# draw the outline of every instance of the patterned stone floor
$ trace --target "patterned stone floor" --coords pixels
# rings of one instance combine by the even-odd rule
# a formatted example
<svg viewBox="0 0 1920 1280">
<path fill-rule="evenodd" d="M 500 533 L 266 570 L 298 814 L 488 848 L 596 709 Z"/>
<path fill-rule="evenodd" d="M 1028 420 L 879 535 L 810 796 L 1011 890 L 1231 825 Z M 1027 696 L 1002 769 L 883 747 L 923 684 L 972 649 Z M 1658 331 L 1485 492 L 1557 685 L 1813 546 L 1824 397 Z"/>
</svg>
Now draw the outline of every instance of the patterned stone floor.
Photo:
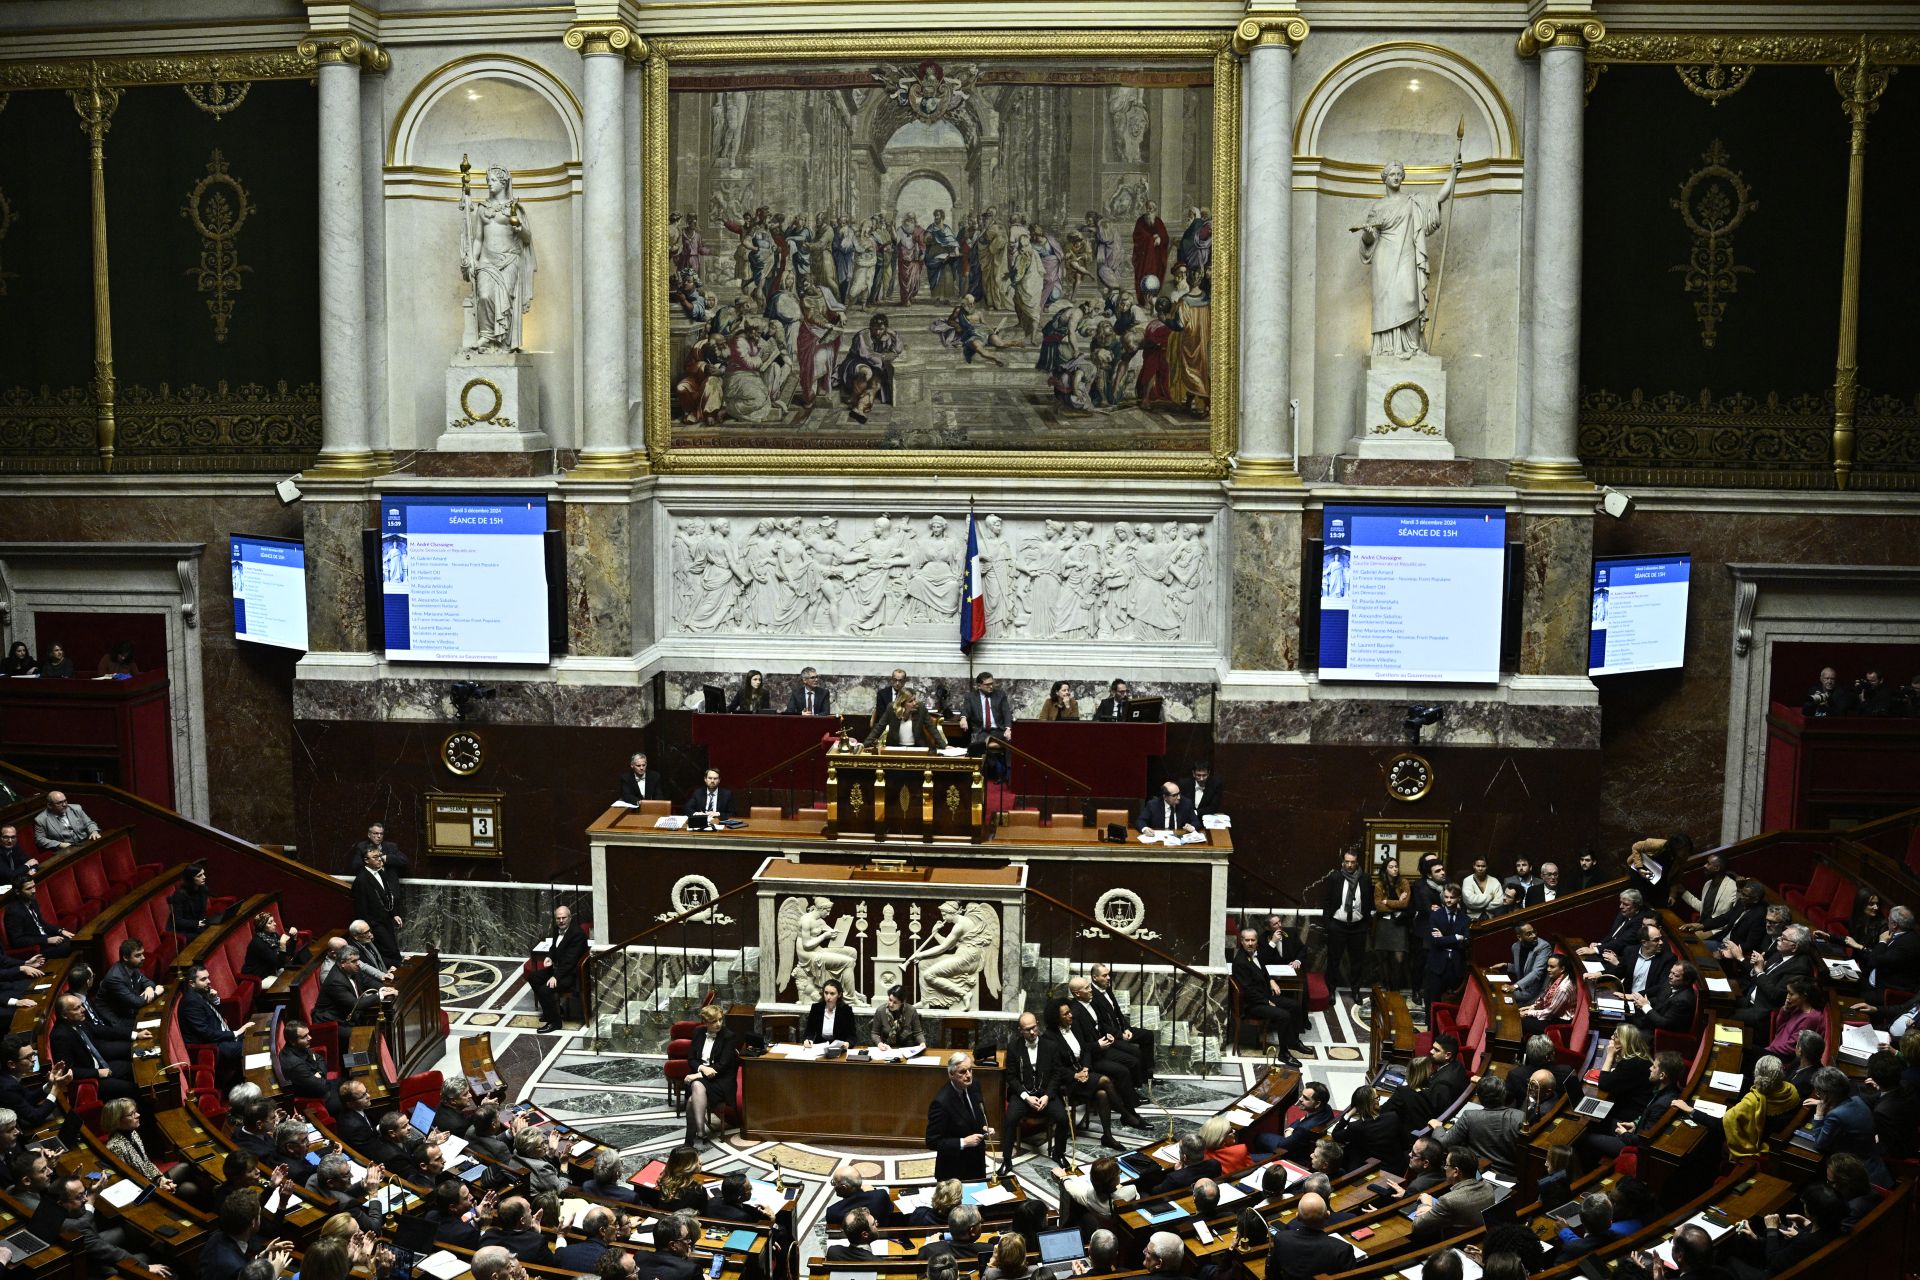
<svg viewBox="0 0 1920 1280">
<path fill-rule="evenodd" d="M 663 1155 L 682 1140 L 684 1120 L 667 1102 L 662 1056 L 593 1050 L 578 1033 L 540 1034 L 534 1000 L 520 978 L 517 959 L 442 957 L 442 994 L 454 1034 L 441 1070 L 458 1072 L 457 1041 L 462 1036 L 489 1033 L 497 1067 L 515 1100 L 528 1100 L 630 1158 Z M 805 1255 L 816 1261 L 825 1250 L 821 1216 L 831 1197 L 827 1179 L 842 1162 L 853 1161 L 867 1177 L 894 1184 L 930 1181 L 933 1159 L 924 1153 L 869 1147 L 841 1149 L 779 1142 L 749 1142 L 731 1136 L 705 1149 L 704 1166 L 719 1173 L 741 1168 L 757 1178 L 772 1179 L 776 1161 L 789 1184 L 799 1185 L 796 1222 Z M 1157 1132 L 1117 1129 L 1116 1136 L 1133 1146 L 1163 1134 L 1169 1121 L 1176 1135 L 1190 1132 L 1244 1090 L 1264 1064 L 1263 1058 L 1230 1056 L 1210 1076 L 1162 1076 L 1155 1085 L 1157 1107 L 1142 1105 Z M 1315 1053 L 1304 1062 L 1308 1078 L 1328 1082 L 1339 1105 L 1366 1076 L 1365 1027 L 1345 1000 L 1314 1016 L 1306 1038 Z M 1047 1160 L 1028 1151 L 1016 1159 L 1015 1170 L 1031 1194 L 1053 1205 L 1060 1196 Z M 1100 1154 L 1097 1137 L 1075 1143 L 1081 1159 L 1090 1160 Z"/>
</svg>

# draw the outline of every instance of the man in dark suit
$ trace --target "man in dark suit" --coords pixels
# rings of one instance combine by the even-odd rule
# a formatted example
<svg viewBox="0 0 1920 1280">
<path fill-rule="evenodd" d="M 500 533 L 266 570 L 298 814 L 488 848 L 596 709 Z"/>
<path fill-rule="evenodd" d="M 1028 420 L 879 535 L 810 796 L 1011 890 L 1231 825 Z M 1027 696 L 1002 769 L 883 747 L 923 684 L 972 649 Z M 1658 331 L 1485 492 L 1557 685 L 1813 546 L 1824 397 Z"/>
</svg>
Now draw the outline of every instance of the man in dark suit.
<svg viewBox="0 0 1920 1280">
<path fill-rule="evenodd" d="M 1219 1161 L 1206 1155 L 1204 1143 L 1197 1133 L 1189 1133 L 1181 1139 L 1179 1147 L 1179 1164 L 1165 1174 L 1152 1192 L 1156 1195 L 1189 1188 L 1204 1179 L 1217 1181 L 1223 1176 Z"/>
<path fill-rule="evenodd" d="M 1657 996 L 1665 985 L 1673 957 L 1664 934 L 1664 928 L 1657 919 L 1648 919 L 1643 926 L 1641 939 L 1637 948 L 1630 952 L 1622 953 L 1607 949 L 1602 952 L 1601 958 L 1606 970 L 1619 984 L 1619 993 Z"/>
<path fill-rule="evenodd" d="M 630 805 L 637 807 L 642 800 L 660 800 L 669 799 L 664 778 L 648 771 L 648 757 L 643 753 L 635 753 L 630 757 L 628 769 L 621 777 L 620 788 L 620 799 Z"/>
<path fill-rule="evenodd" d="M 283 1044 L 278 1056 L 278 1067 L 288 1089 L 295 1097 L 327 1099 L 332 1097 L 332 1086 L 327 1077 L 326 1063 L 313 1049 L 311 1028 L 304 1022 L 290 1018 L 282 1022 Z M 330 1101 L 327 1109 L 334 1110 Z"/>
<path fill-rule="evenodd" d="M 828 1262 L 871 1262 L 875 1256 L 869 1247 L 877 1234 L 874 1214 L 868 1208 L 858 1207 L 844 1214 L 844 1242 L 830 1245 L 824 1258 Z"/>
<path fill-rule="evenodd" d="M 497 1205 L 493 1223 L 482 1235 L 482 1246 L 502 1246 L 524 1263 L 554 1265 L 554 1256 L 541 1229 L 540 1219 L 525 1196 L 516 1194 L 502 1198 Z M 677 1219 L 668 1216 L 656 1223 L 656 1246 L 662 1248 L 669 1235 L 670 1226 L 679 1224 Z"/>
<path fill-rule="evenodd" d="M 694 791 L 688 798 L 685 805 L 685 812 L 690 815 L 706 814 L 710 821 L 734 817 L 734 800 L 732 791 L 720 786 L 720 771 L 710 767 L 705 773 L 702 787 Z"/>
<path fill-rule="evenodd" d="M 1668 964 L 1665 983 L 1654 994 L 1638 994 L 1629 999 L 1630 1008 L 1626 1020 L 1645 1031 L 1687 1032 L 1693 1027 L 1698 1004 L 1697 976 L 1687 963 L 1675 960 Z"/>
<path fill-rule="evenodd" d="M 360 953 L 362 970 L 375 981 L 389 982 L 397 971 L 399 957 L 383 952 L 368 922 L 356 919 L 349 924 L 347 936 L 349 944 Z"/>
<path fill-rule="evenodd" d="M 1414 1244 L 1428 1245 L 1483 1225 L 1485 1212 L 1497 1201 L 1498 1189 L 1494 1184 L 1479 1178 L 1478 1159 L 1471 1150 L 1456 1149 L 1447 1156 L 1449 1182 L 1438 1194 L 1422 1193 L 1413 1220 L 1411 1239 Z"/>
<path fill-rule="evenodd" d="M 158 996 L 164 988 L 147 977 L 142 968 L 146 960 L 146 949 L 137 939 L 129 938 L 121 941 L 118 952 L 119 961 L 109 968 L 100 985 L 98 999 L 108 1016 L 130 1024 L 138 1019 L 145 1005 Z"/>
<path fill-rule="evenodd" d="M 903 669 L 897 668 L 892 671 L 889 682 L 881 685 L 877 692 L 872 721 L 876 725 L 886 713 L 895 698 L 907 686 L 907 672 Z"/>
<path fill-rule="evenodd" d="M 1688 932 L 1704 935 L 1711 949 L 1723 948 L 1730 943 L 1748 952 L 1766 946 L 1766 907 L 1765 888 L 1759 882 L 1750 880 L 1739 883 L 1734 904 L 1716 915 L 1704 916 L 1698 924 L 1683 926 Z"/>
<path fill-rule="evenodd" d="M 1526 888 L 1521 901 L 1523 907 L 1540 905 L 1557 900 L 1571 891 L 1561 880 L 1561 873 L 1557 864 L 1550 862 L 1542 862 L 1539 881 Z"/>
<path fill-rule="evenodd" d="M 801 685 L 790 693 L 786 714 L 831 715 L 831 692 L 821 685 L 819 674 L 813 666 L 806 666 L 801 671 Z"/>
<path fill-rule="evenodd" d="M 1311 1280 L 1316 1276 L 1350 1270 L 1354 1264 L 1354 1248 L 1343 1239 L 1328 1234 L 1324 1229 L 1329 1213 L 1327 1201 L 1321 1195 L 1308 1193 L 1299 1198 L 1294 1219 L 1286 1227 L 1273 1232 L 1267 1270 L 1271 1280 Z"/>
<path fill-rule="evenodd" d="M 255 1187 L 243 1187 L 226 1195 L 219 1209 L 219 1230 L 207 1234 L 197 1261 L 199 1280 L 235 1280 L 250 1260 L 258 1256 L 269 1257 L 280 1248 L 288 1248 L 290 1262 L 290 1243 L 282 1240 L 266 1242 L 259 1239 L 262 1217 L 262 1191 Z"/>
<path fill-rule="evenodd" d="M 1259 1134 L 1254 1141 L 1256 1149 L 1263 1152 L 1276 1151 L 1299 1162 L 1309 1157 L 1316 1142 L 1322 1137 L 1337 1118 L 1331 1104 L 1331 1089 L 1325 1082 L 1309 1081 L 1301 1088 L 1299 1099 L 1301 1114 L 1294 1122 L 1270 1134 Z"/>
<path fill-rule="evenodd" d="M 1321 897 L 1322 923 L 1326 931 L 1327 947 L 1325 975 L 1330 997 L 1337 995 L 1344 963 L 1346 983 L 1352 988 L 1356 1001 L 1361 997 L 1361 986 L 1373 910 L 1373 893 L 1362 872 L 1358 853 L 1350 849 L 1342 854 L 1338 871 L 1327 879 Z M 1424 920 L 1416 920 L 1417 937 L 1425 937 Z"/>
<path fill-rule="evenodd" d="M 653 1252 L 634 1251 L 638 1275 L 643 1280 L 697 1280 L 703 1270 L 691 1255 L 693 1237 L 686 1221 L 672 1215 L 655 1222 L 655 1248 Z"/>
<path fill-rule="evenodd" d="M 219 1008 L 220 997 L 213 987 L 210 973 L 204 965 L 194 965 L 189 974 L 188 989 L 183 993 L 178 1006 L 178 1015 L 183 1039 L 188 1046 L 212 1046 L 216 1052 L 215 1080 L 222 1089 L 237 1081 L 241 1073 L 244 1048 L 242 1039 L 227 1023 Z M 250 1023 L 242 1026 L 244 1033 Z"/>
<path fill-rule="evenodd" d="M 71 1072 L 74 1080 L 94 1080 L 102 1100 L 136 1096 L 130 1062 L 109 1059 L 84 1025 L 84 1010 L 79 997 L 67 992 L 57 1000 L 57 1020 L 51 1032 L 50 1047 L 55 1063 L 63 1063 Z"/>
<path fill-rule="evenodd" d="M 975 749 L 984 748 L 990 737 L 1010 737 L 1012 720 L 1007 693 L 996 690 L 996 679 L 989 671 L 976 675 L 973 689 L 968 696 L 965 710 L 960 718 L 961 726 L 970 734 L 970 745 Z"/>
<path fill-rule="evenodd" d="M 1056 1037 L 1041 1037 L 1037 1016 L 1028 1011 L 1019 1016 L 1019 1039 L 1007 1050 L 1004 1070 L 1008 1104 L 1002 1134 L 1002 1176 L 1010 1174 L 1020 1123 L 1030 1115 L 1043 1115 L 1053 1126 L 1052 1159 L 1057 1163 L 1063 1161 L 1070 1133 L 1063 1100 L 1069 1069 Z"/>
<path fill-rule="evenodd" d="M 1434 1037 L 1428 1055 L 1433 1067 L 1427 1090 L 1438 1104 L 1433 1111 L 1443 1112 L 1454 1104 L 1467 1087 L 1468 1079 L 1466 1069 L 1459 1056 L 1460 1042 L 1455 1035 L 1442 1033 Z"/>
<path fill-rule="evenodd" d="M 888 709 L 875 718 L 864 745 L 870 750 L 880 746 L 938 748 L 948 746 L 943 729 L 922 703 L 917 692 L 911 689 L 902 689 L 889 703 Z"/>
<path fill-rule="evenodd" d="M 467 1217 L 476 1208 L 470 1185 L 463 1179 L 454 1178 L 443 1181 L 434 1190 L 426 1217 L 435 1227 L 434 1244 L 472 1250 L 479 1248 L 480 1228 Z"/>
<path fill-rule="evenodd" d="M 1599 957 L 1604 952 L 1610 951 L 1617 955 L 1627 955 L 1636 948 L 1644 936 L 1643 930 L 1648 914 L 1640 891 L 1629 888 L 1619 893 L 1619 910 L 1606 935 L 1596 942 L 1587 944 L 1578 949 L 1576 954 L 1583 957 Z"/>
<path fill-rule="evenodd" d="M 618 1219 L 612 1211 L 601 1207 L 595 1207 L 587 1210 L 580 1223 L 582 1239 L 570 1241 L 556 1252 L 554 1266 L 578 1273 L 594 1273 L 598 1259 L 617 1243 Z"/>
<path fill-rule="evenodd" d="M 566 995 L 576 990 L 580 964 L 587 951 L 588 941 L 585 929 L 573 919 L 571 909 L 563 904 L 554 909 L 552 934 L 546 939 L 547 947 L 533 975 L 532 982 L 542 1018 L 541 1032 L 551 1032 L 558 1029 Z"/>
<path fill-rule="evenodd" d="M 1167 780 L 1162 785 L 1160 793 L 1144 802 L 1136 819 L 1136 828 L 1143 832 L 1185 832 L 1194 830 L 1199 823 L 1192 807 L 1175 781 Z"/>
<path fill-rule="evenodd" d="M 1074 1035 L 1095 1048 L 1095 1070 L 1128 1087 L 1127 1094 L 1133 1097 L 1132 1088 L 1148 1078 L 1140 1049 L 1122 1038 L 1119 1032 L 1103 1016 L 1095 1000 L 1093 984 L 1085 976 L 1075 976 L 1069 979 L 1068 996 L 1072 1008 Z M 1147 1127 L 1134 1110 L 1123 1111 L 1122 1119 L 1128 1126 L 1139 1128 Z"/>
<path fill-rule="evenodd" d="M 935 1179 L 983 1180 L 986 1176 L 985 1141 L 988 1125 L 979 1085 L 975 1082 L 973 1057 L 960 1051 L 948 1059 L 949 1080 L 929 1106 L 925 1145 L 936 1153 Z"/>
<path fill-rule="evenodd" d="M 1920 932 L 1916 932 L 1914 911 L 1906 905 L 1896 905 L 1887 913 L 1888 927 L 1874 940 L 1865 944 L 1848 935 L 1842 940 L 1860 965 L 1870 1000 L 1879 1004 L 1888 988 L 1910 992 L 1920 990 Z"/>
<path fill-rule="evenodd" d="M 1181 787 L 1196 816 L 1204 817 L 1209 814 L 1224 812 L 1224 785 L 1211 774 L 1210 763 L 1200 760 L 1192 766 L 1189 781 Z"/>
<path fill-rule="evenodd" d="M 337 1105 L 332 1108 L 335 1118 L 334 1133 L 349 1150 L 361 1154 L 368 1163 L 380 1163 L 393 1167 L 392 1156 L 404 1156 L 404 1150 L 390 1151 L 385 1148 L 370 1114 L 371 1099 L 364 1083 L 357 1080 L 348 1080 L 339 1085 Z"/>
<path fill-rule="evenodd" d="M 878 1221 L 896 1216 L 890 1194 L 883 1188 L 867 1188 L 861 1176 L 850 1167 L 844 1165 L 831 1176 L 831 1186 L 836 1199 L 825 1209 L 824 1220 L 829 1228 L 841 1226 L 853 1210 L 865 1209 Z"/>
<path fill-rule="evenodd" d="M 384 998 L 393 993 L 393 988 L 384 988 L 364 970 L 358 950 L 349 947 L 341 951 L 333 969 L 322 983 L 313 1008 L 315 1021 L 347 1023 L 371 1021 Z"/>
<path fill-rule="evenodd" d="M 1591 1192 L 1580 1197 L 1578 1213 L 1580 1229 L 1578 1233 L 1569 1228 L 1561 1228 L 1557 1238 L 1557 1246 L 1548 1263 L 1555 1266 L 1584 1256 L 1615 1239 L 1611 1232 L 1613 1217 L 1612 1201 L 1603 1193 Z"/>
<path fill-rule="evenodd" d="M 1277 1047 L 1282 1061 L 1291 1066 L 1300 1065 L 1292 1053 L 1298 1047 L 1303 1047 L 1293 1003 L 1284 998 L 1279 984 L 1262 963 L 1258 930 L 1246 928 L 1241 931 L 1231 963 L 1231 976 L 1239 997 L 1239 1014 L 1242 1022 L 1252 1019 L 1265 1023 L 1264 1041 Z"/>
<path fill-rule="evenodd" d="M 63 1069 L 57 1063 L 49 1066 L 45 1083 L 32 1083 L 26 1078 L 34 1073 L 38 1055 L 32 1033 L 22 1032 L 8 1037 L 6 1044 L 0 1051 L 0 1106 L 13 1111 L 18 1116 L 22 1132 L 32 1132 L 52 1116 L 60 1106 L 54 1087 L 66 1084 L 71 1078 L 70 1069 Z"/>
<path fill-rule="evenodd" d="M 1440 905 L 1414 926 L 1426 947 L 1424 994 L 1429 1007 L 1463 982 L 1466 975 L 1466 949 L 1470 939 L 1471 922 L 1462 906 L 1459 887 L 1449 884 L 1443 892 Z"/>
<path fill-rule="evenodd" d="M 386 830 L 383 823 L 375 822 L 368 827 L 366 838 L 356 843 L 351 852 L 350 865 L 357 867 L 364 864 L 366 852 L 377 848 L 382 852 L 386 863 L 385 872 L 391 877 L 403 877 L 409 875 L 412 869 L 410 860 L 397 843 L 386 838 Z"/>
<path fill-rule="evenodd" d="M 1115 1035 L 1119 1041 L 1137 1049 L 1142 1073 L 1138 1079 L 1142 1083 L 1152 1078 L 1155 1067 L 1155 1041 L 1153 1032 L 1132 1026 L 1113 991 L 1110 966 L 1097 962 L 1091 967 L 1092 1002 L 1100 1017 L 1103 1031 Z"/>
<path fill-rule="evenodd" d="M 1772 957 L 1763 952 L 1750 958 L 1750 974 L 1741 979 L 1736 966 L 1727 966 L 1727 977 L 1744 981 L 1744 988 L 1733 1013 L 1734 1017 L 1756 1029 L 1768 1026 L 1772 1014 L 1784 1004 L 1787 982 L 1795 976 L 1812 980 L 1811 933 L 1804 925 L 1788 925 L 1775 940 Z M 1738 947 L 1730 947 L 1724 954 L 1736 962 L 1746 957 Z"/>
<path fill-rule="evenodd" d="M 352 889 L 356 915 L 369 922 L 383 956 L 397 964 L 402 955 L 398 931 L 404 924 L 403 907 L 396 878 L 387 867 L 384 850 L 370 848 L 365 855 L 362 867 L 356 873 Z"/>
<path fill-rule="evenodd" d="M 0 881 L 17 884 L 21 879 L 35 871 L 39 864 L 31 849 L 21 843 L 16 825 L 0 825 Z"/>
<path fill-rule="evenodd" d="M 20 881 L 16 889 L 7 896 L 4 911 L 4 925 L 9 946 L 18 949 L 32 948 L 46 958 L 57 959 L 71 954 L 75 935 L 43 912 L 37 898 L 37 880 L 35 875 L 28 875 Z"/>
<path fill-rule="evenodd" d="M 1131 695 L 1128 683 L 1123 679 L 1116 679 L 1111 682 L 1109 695 L 1098 704 L 1093 719 L 1097 721 L 1118 721 L 1124 718 L 1126 705 Z"/>
</svg>

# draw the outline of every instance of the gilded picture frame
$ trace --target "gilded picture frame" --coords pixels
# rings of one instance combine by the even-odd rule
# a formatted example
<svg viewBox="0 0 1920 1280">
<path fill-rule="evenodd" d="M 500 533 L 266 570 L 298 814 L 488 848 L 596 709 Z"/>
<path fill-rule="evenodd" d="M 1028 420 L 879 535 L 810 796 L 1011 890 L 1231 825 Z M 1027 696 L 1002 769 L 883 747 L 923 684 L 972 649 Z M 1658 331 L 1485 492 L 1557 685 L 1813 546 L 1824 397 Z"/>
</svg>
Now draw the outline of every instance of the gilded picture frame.
<svg viewBox="0 0 1920 1280">
<path fill-rule="evenodd" d="M 1006 449 L 965 446 L 925 448 L 893 442 L 881 447 L 825 447 L 803 444 L 719 446 L 675 441 L 680 418 L 675 388 L 685 351 L 671 329 L 672 318 L 686 310 L 676 302 L 670 198 L 646 200 L 642 222 L 647 268 L 643 282 L 646 364 L 644 394 L 648 464 L 655 473 L 969 475 L 1223 478 L 1238 442 L 1237 261 L 1241 68 L 1229 30 L 1093 30 L 1069 33 L 1004 30 L 895 35 L 890 33 L 648 38 L 644 69 L 641 153 L 644 191 L 651 193 L 674 190 L 673 86 L 675 75 L 804 63 L 844 67 L 1086 62 L 1089 66 L 1211 69 L 1207 158 L 1211 171 L 1205 187 L 1211 198 L 1209 393 L 1192 448 Z M 923 328 L 912 337 L 922 344 L 933 341 Z M 1176 244 L 1181 232 L 1168 217 Z M 1118 235 L 1131 235 L 1131 218 Z"/>
</svg>

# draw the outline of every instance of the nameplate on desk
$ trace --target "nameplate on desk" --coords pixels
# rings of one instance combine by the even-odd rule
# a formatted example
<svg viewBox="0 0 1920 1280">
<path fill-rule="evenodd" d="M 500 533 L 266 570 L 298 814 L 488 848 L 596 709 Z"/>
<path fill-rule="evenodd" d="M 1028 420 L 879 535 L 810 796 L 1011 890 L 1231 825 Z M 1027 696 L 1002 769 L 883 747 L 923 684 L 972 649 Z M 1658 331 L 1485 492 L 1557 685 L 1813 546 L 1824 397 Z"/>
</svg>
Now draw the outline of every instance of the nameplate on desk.
<svg viewBox="0 0 1920 1280">
<path fill-rule="evenodd" d="M 273 1055 L 269 1052 L 246 1054 L 242 1068 L 249 1071 L 269 1067 L 273 1060 Z"/>
<path fill-rule="evenodd" d="M 1708 977 L 1705 981 L 1705 986 L 1710 993 L 1717 994 L 1732 994 L 1733 986 L 1730 980 L 1722 977 Z"/>
</svg>

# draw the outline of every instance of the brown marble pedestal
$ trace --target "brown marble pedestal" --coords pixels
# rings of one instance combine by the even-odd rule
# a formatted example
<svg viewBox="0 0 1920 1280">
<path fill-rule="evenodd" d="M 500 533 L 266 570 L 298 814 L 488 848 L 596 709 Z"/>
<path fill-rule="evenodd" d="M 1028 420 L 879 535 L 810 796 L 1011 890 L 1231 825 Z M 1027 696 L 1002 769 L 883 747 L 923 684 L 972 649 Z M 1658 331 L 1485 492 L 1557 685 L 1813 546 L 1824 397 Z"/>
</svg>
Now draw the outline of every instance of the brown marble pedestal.
<svg viewBox="0 0 1920 1280">
<path fill-rule="evenodd" d="M 416 475 L 434 477 L 513 478 L 550 475 L 555 472 L 555 449 L 527 452 L 419 452 L 414 455 L 413 470 Z"/>
<path fill-rule="evenodd" d="M 1471 486 L 1474 481 L 1472 459 L 1463 458 L 1444 460 L 1371 458 L 1342 455 L 1335 459 L 1335 473 L 1338 483 L 1371 486 Z"/>
</svg>

